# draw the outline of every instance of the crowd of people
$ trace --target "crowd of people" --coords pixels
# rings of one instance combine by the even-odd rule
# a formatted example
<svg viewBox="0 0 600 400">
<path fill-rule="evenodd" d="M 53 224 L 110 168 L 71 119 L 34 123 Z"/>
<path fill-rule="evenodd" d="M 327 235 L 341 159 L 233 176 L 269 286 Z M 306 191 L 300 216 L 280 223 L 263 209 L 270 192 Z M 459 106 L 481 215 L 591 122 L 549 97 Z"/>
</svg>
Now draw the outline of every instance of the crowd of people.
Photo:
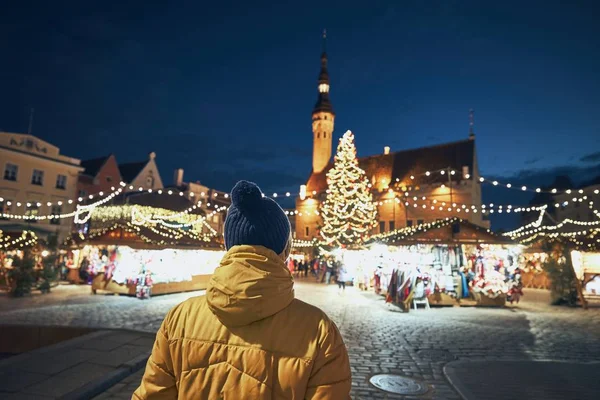
<svg viewBox="0 0 600 400">
<path fill-rule="evenodd" d="M 337 260 L 333 257 L 317 257 L 309 261 L 301 260 L 299 261 L 290 257 L 288 263 L 288 268 L 291 274 L 296 277 L 303 277 L 307 278 L 310 274 L 318 282 L 327 284 L 336 283 L 341 291 L 345 290 L 346 285 L 351 279 L 345 266 L 341 261 Z"/>
</svg>

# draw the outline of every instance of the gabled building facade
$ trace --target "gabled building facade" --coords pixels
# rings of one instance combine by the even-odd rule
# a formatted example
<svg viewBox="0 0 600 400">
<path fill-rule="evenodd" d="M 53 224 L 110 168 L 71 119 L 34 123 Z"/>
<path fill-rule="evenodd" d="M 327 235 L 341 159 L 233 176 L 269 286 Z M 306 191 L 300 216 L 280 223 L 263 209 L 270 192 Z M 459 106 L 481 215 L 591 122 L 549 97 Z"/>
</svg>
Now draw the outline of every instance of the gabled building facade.
<svg viewBox="0 0 600 400">
<path fill-rule="evenodd" d="M 118 188 L 121 181 L 121 174 L 115 156 L 113 154 L 106 156 L 82 161 L 81 165 L 85 170 L 79 175 L 78 184 L 78 196 L 84 198 L 90 195 L 95 195 L 101 192 L 106 193 L 110 193 L 113 188 Z"/>
<path fill-rule="evenodd" d="M 38 218 L 53 215 L 67 214 L 74 210 L 77 196 L 78 174 L 83 171 L 80 160 L 60 154 L 59 148 L 34 136 L 27 134 L 0 132 L 0 168 L 2 168 L 2 176 L 0 180 L 0 229 L 7 232 L 23 230 L 32 230 L 41 237 L 56 233 L 62 239 L 69 233 L 72 225 L 72 218 Z"/>
<path fill-rule="evenodd" d="M 148 160 L 137 162 L 119 164 L 119 168 L 122 179 L 127 185 L 126 190 L 127 191 L 139 190 L 139 188 L 156 190 L 164 187 L 156 162 L 156 153 L 153 152 L 149 154 Z M 130 186 L 134 186 L 131 190 Z"/>
<path fill-rule="evenodd" d="M 550 211 L 554 214 L 556 222 L 554 224 L 559 223 L 567 219 L 584 222 L 597 222 L 600 218 L 600 213 L 596 204 L 600 190 L 600 175 L 594 179 L 584 183 L 578 187 L 578 190 L 573 190 L 572 193 L 562 193 L 553 196 L 555 204 L 559 204 L 559 207 L 553 207 L 550 204 Z M 578 193 L 580 189 L 583 193 Z"/>
</svg>

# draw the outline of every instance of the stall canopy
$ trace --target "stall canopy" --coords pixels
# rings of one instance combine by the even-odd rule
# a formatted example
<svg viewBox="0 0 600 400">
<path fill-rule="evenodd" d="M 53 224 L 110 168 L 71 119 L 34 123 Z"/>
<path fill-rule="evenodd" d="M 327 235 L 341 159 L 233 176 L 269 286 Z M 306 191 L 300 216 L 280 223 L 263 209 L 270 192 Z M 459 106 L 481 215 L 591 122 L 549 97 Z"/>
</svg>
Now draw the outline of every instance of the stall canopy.
<svg viewBox="0 0 600 400">
<path fill-rule="evenodd" d="M 442 220 L 423 224 L 412 227 L 408 227 L 385 233 L 372 236 L 367 243 L 382 242 L 391 245 L 431 244 L 514 244 L 514 242 L 508 238 L 496 234 L 487 229 L 476 225 L 466 220 L 458 218 L 449 218 Z"/>
</svg>

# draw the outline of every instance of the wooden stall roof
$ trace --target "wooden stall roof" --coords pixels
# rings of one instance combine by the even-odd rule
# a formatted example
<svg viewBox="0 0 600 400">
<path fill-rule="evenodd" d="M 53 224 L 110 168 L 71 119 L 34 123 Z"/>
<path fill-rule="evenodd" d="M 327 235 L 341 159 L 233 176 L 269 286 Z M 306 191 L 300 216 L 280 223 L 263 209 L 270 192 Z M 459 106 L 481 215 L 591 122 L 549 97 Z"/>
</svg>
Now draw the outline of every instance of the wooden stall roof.
<svg viewBox="0 0 600 400">
<path fill-rule="evenodd" d="M 508 238 L 496 234 L 487 229 L 476 225 L 468 221 L 458 218 L 451 218 L 443 220 L 419 225 L 412 227 L 403 228 L 389 233 L 372 236 L 368 242 L 373 243 L 380 241 L 392 245 L 407 245 L 420 243 L 427 244 L 517 244 Z"/>
<path fill-rule="evenodd" d="M 176 239 L 172 238 L 167 238 L 144 226 L 135 226 L 116 224 L 113 227 L 96 230 L 91 230 L 87 235 L 81 234 L 74 234 L 66 240 L 65 245 L 74 248 L 78 248 L 88 245 L 118 245 L 141 249 L 157 249 L 170 248 L 193 249 L 222 249 L 224 245 L 217 240 L 206 241 L 190 237 L 184 237 Z"/>
</svg>

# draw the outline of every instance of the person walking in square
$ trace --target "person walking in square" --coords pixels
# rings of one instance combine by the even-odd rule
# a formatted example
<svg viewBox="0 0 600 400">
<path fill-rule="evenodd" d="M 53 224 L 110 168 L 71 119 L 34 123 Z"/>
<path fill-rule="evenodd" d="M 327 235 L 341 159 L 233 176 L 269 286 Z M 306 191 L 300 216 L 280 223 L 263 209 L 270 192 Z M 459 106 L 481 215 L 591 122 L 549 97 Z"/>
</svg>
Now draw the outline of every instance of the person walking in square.
<svg viewBox="0 0 600 400">
<path fill-rule="evenodd" d="M 338 289 L 340 294 L 345 292 L 346 284 L 349 278 L 347 270 L 344 264 L 340 262 L 338 265 L 337 272 L 337 279 Z"/>
<path fill-rule="evenodd" d="M 323 311 L 295 298 L 292 277 L 286 265 L 291 249 L 290 223 L 282 209 L 270 198 L 264 197 L 256 184 L 240 180 L 231 192 L 232 203 L 226 219 L 224 236 L 227 252 L 211 277 L 205 296 L 190 298 L 172 309 L 167 315 L 157 333 L 155 343 L 139 388 L 133 393 L 133 399 L 342 399 L 350 399 L 351 375 L 347 349 L 336 326 Z"/>
</svg>

